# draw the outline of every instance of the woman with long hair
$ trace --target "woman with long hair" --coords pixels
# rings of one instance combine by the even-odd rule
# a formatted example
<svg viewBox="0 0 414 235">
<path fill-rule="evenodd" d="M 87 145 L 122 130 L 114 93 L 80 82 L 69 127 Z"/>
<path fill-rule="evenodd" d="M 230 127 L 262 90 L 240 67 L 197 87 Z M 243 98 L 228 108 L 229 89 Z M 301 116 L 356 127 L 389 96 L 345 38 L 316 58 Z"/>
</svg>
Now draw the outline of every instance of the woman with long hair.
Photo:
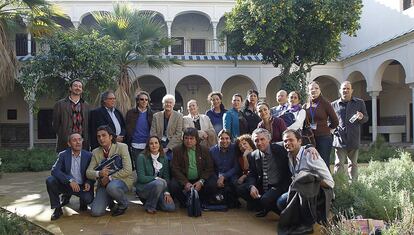
<svg viewBox="0 0 414 235">
<path fill-rule="evenodd" d="M 271 134 L 271 138 L 272 136 L 271 142 L 278 142 L 282 141 L 282 134 L 285 129 L 286 131 L 286 126 L 284 121 L 280 118 L 271 115 L 270 112 L 270 108 L 268 104 L 264 102 L 261 102 L 257 104 L 258 113 L 262 121 L 259 123 L 257 127 L 267 129 Z"/>
<path fill-rule="evenodd" d="M 159 137 L 155 136 L 150 136 L 147 141 L 145 149 L 139 156 L 136 163 L 137 174 L 136 193 L 144 202 L 144 207 L 147 212 L 151 214 L 156 213 L 157 207 L 164 211 L 175 211 L 175 205 L 168 189 L 168 183 L 170 179 L 170 171 L 169 162 L 164 153 Z"/>
<path fill-rule="evenodd" d="M 319 84 L 313 80 L 308 86 L 308 102 L 303 106 L 306 111 L 306 115 L 307 123 L 310 123 L 310 126 L 313 131 L 315 138 L 316 144 L 316 148 L 328 167 L 329 168 L 333 137 L 332 138 L 331 130 L 335 129 L 338 126 L 339 122 L 338 118 L 334 110 L 329 101 L 326 100 L 322 95 Z"/>
<path fill-rule="evenodd" d="M 225 112 L 227 112 L 227 111 L 222 103 L 222 99 L 223 97 L 222 93 L 213 91 L 209 94 L 207 99 L 211 104 L 211 109 L 206 112 L 206 115 L 209 117 L 212 124 L 215 130 L 216 134 L 218 134 L 223 128 L 223 117 Z"/>
<path fill-rule="evenodd" d="M 248 127 L 248 133 L 250 134 L 256 129 L 258 124 L 261 120 L 257 112 L 256 106 L 258 102 L 258 98 L 259 94 L 256 90 L 252 89 L 248 90 L 246 99 L 242 111 L 243 115 L 247 121 Z"/>
</svg>

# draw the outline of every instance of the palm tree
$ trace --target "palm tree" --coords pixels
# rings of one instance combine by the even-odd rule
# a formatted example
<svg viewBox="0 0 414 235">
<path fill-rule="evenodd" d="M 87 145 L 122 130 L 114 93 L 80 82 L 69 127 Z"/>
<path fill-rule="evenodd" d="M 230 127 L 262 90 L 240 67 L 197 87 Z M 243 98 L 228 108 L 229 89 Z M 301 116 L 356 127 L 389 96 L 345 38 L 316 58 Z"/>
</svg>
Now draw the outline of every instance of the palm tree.
<svg viewBox="0 0 414 235">
<path fill-rule="evenodd" d="M 118 81 L 118 86 L 115 92 L 118 101 L 117 104 L 120 111 L 125 115 L 127 111 L 132 106 L 131 102 L 132 82 L 131 74 L 134 75 L 132 67 L 141 64 L 146 64 L 151 68 L 163 69 L 170 64 L 181 64 L 175 59 L 167 59 L 160 56 L 164 49 L 175 43 L 175 40 L 168 38 L 166 34 L 165 23 L 157 19 L 156 13 L 147 11 L 139 11 L 136 9 L 132 9 L 127 5 L 118 3 L 114 5 L 114 11 L 109 13 L 107 12 L 96 12 L 92 14 L 97 22 L 97 28 L 100 33 L 104 35 L 109 35 L 112 39 L 122 41 L 122 46 L 119 52 L 119 58 L 117 62 L 120 70 Z"/>
<path fill-rule="evenodd" d="M 13 90 L 14 85 L 17 74 L 18 66 L 15 53 L 9 42 L 8 34 L 7 33 L 13 29 L 27 27 L 27 30 L 34 36 L 40 36 L 51 32 L 59 26 L 53 22 L 53 17 L 63 17 L 63 14 L 54 6 L 49 3 L 45 0 L 2 0 L 0 3 L 0 97 L 7 94 Z"/>
</svg>

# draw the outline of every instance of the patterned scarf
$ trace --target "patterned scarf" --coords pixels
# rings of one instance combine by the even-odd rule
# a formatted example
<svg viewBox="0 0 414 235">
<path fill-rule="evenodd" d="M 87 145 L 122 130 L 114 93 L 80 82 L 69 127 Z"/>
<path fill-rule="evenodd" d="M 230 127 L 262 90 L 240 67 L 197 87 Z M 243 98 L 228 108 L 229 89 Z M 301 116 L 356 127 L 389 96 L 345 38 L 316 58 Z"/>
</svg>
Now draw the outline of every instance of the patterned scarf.
<svg viewBox="0 0 414 235">
<path fill-rule="evenodd" d="M 72 132 L 82 134 L 83 130 L 82 123 L 83 122 L 82 109 L 81 102 L 77 102 L 76 104 L 72 102 L 71 101 L 72 115 Z"/>
</svg>

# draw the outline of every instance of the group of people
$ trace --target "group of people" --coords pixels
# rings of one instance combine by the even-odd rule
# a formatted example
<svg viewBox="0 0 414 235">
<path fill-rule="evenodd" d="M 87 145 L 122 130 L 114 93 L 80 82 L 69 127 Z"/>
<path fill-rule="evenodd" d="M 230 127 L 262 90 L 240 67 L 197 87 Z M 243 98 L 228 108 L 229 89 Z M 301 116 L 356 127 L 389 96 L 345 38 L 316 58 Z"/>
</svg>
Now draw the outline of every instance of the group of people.
<svg viewBox="0 0 414 235">
<path fill-rule="evenodd" d="M 343 171 L 345 159 L 349 159 L 350 178 L 355 180 L 357 176 L 356 166 L 359 146 L 359 126 L 369 118 L 363 101 L 352 96 L 352 87 L 350 82 L 342 82 L 340 90 L 341 97 L 330 104 L 322 95 L 318 84 L 314 81 L 308 85 L 309 100 L 301 106 L 300 94 L 295 91 L 288 93 L 282 89 L 277 94 L 278 106 L 272 108 L 265 102 L 260 102 L 258 91 L 249 90 L 243 106 L 243 96 L 235 93 L 232 97 L 232 107 L 227 111 L 222 103 L 223 95 L 217 91 L 207 95 L 212 107 L 204 114 L 200 114 L 196 99 L 187 102 L 188 115 L 184 116 L 173 109 L 175 104 L 175 96 L 167 94 L 162 98 L 163 110 L 155 113 L 150 108 L 150 94 L 141 90 L 136 96 L 136 107 L 128 111 L 124 117 L 116 107 L 115 92 L 107 91 L 101 94 L 101 107 L 92 110 L 82 98 L 83 84 L 77 79 L 70 84 L 68 97 L 57 102 L 53 114 L 53 126 L 56 132 L 58 158 L 46 183 L 53 212 L 51 219 L 56 220 L 63 215 L 62 207 L 68 204 L 72 194 L 80 197 L 80 210 L 86 210 L 89 204 L 92 216 L 103 216 L 109 207 L 113 217 L 124 214 L 129 205 L 126 195 L 134 186 L 136 194 L 141 200 L 147 213 L 154 214 L 157 210 L 175 211 L 175 202 L 186 208 L 188 194 L 192 188 L 198 191 L 203 206 L 220 202 L 230 208 L 240 208 L 239 197 L 247 202 L 248 209 L 257 211 L 256 217 L 264 217 L 270 210 L 282 215 L 288 213 L 293 185 L 301 184 L 302 172 L 312 172 L 321 188 L 332 189 L 334 184 L 329 168 L 329 159 L 332 146 L 335 146 L 335 171 Z M 122 158 L 122 168 L 114 173 L 107 167 L 96 171 L 99 163 L 117 154 Z M 301 131 L 308 124 L 315 136 L 316 144 L 303 146 Z M 318 218 L 301 220 L 305 222 L 304 230 L 309 229 Z M 133 176 L 134 169 L 137 177 Z"/>
</svg>

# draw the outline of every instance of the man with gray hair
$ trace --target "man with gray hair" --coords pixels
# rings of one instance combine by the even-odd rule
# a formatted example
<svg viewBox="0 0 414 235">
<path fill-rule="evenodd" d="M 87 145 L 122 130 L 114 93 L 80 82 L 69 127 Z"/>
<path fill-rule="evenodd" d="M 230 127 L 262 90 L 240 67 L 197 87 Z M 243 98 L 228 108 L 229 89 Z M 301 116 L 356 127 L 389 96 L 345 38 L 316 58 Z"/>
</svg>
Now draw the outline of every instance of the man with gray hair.
<svg viewBox="0 0 414 235">
<path fill-rule="evenodd" d="M 248 205 L 251 209 L 255 209 L 260 211 L 255 215 L 258 217 L 264 217 L 271 210 L 279 214 L 280 212 L 276 205 L 276 200 L 285 192 L 286 192 L 291 182 L 291 174 L 288 167 L 288 159 L 286 150 L 281 146 L 275 143 L 271 143 L 271 133 L 267 130 L 263 128 L 258 128 L 252 132 L 252 138 L 257 148 L 248 155 L 249 167 L 249 172 L 245 184 L 238 187 L 238 192 L 241 197 L 247 201 Z"/>
<path fill-rule="evenodd" d="M 346 81 L 341 84 L 339 91 L 341 97 L 333 102 L 331 104 L 339 119 L 339 124 L 334 132 L 333 146 L 335 149 L 335 167 L 334 172 L 345 172 L 344 163 L 347 158 L 348 160 L 348 172 L 350 180 L 357 180 L 357 163 L 360 141 L 360 126 L 368 121 L 368 116 L 365 104 L 363 100 L 352 96 L 353 90 L 350 81 Z"/>
<path fill-rule="evenodd" d="M 271 108 L 271 115 L 277 117 L 284 113 L 288 108 L 287 97 L 287 92 L 284 90 L 279 90 L 276 95 L 276 99 L 278 103 L 278 105 Z"/>
<path fill-rule="evenodd" d="M 125 122 L 123 116 L 119 110 L 115 108 L 116 100 L 115 96 L 113 91 L 106 91 L 101 94 L 100 99 L 101 107 L 97 108 L 98 109 L 91 110 L 89 117 L 89 132 L 91 149 L 93 150 L 99 146 L 97 138 L 97 127 L 104 125 L 109 125 L 113 131 L 115 129 L 116 139 L 117 142 L 123 142 L 126 134 Z"/>
<path fill-rule="evenodd" d="M 156 113 L 153 116 L 150 133 L 150 136 L 156 135 L 161 139 L 161 143 L 163 147 L 168 159 L 171 160 L 172 156 L 171 152 L 174 147 L 180 145 L 182 142 L 183 116 L 182 114 L 172 109 L 174 108 L 175 102 L 175 98 L 172 94 L 168 94 L 163 97 L 162 102 L 164 110 Z"/>
</svg>

